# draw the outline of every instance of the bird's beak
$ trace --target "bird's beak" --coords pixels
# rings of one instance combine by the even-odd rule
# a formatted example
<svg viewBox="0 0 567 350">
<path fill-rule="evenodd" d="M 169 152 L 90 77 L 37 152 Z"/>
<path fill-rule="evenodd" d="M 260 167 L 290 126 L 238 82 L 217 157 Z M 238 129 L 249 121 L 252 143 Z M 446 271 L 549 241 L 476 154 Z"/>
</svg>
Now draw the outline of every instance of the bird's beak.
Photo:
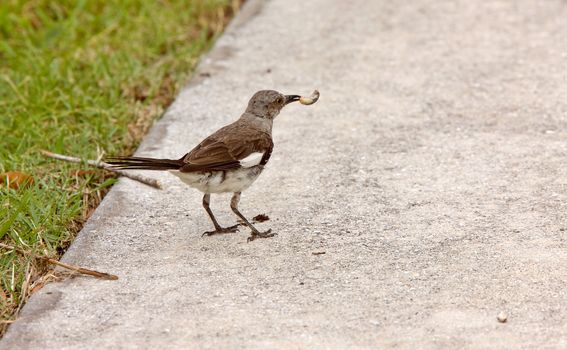
<svg viewBox="0 0 567 350">
<path fill-rule="evenodd" d="M 300 96 L 298 95 L 285 95 L 285 103 L 286 105 L 290 103 L 295 102 L 300 100 Z"/>
</svg>

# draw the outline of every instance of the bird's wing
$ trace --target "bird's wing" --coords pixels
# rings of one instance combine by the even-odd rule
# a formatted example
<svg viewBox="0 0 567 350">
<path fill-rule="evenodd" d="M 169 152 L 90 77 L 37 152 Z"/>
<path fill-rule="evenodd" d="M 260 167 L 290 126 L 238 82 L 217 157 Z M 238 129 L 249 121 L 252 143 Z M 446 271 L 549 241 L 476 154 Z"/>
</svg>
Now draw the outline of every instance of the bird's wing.
<svg viewBox="0 0 567 350">
<path fill-rule="evenodd" d="M 270 135 L 264 132 L 253 129 L 241 127 L 233 124 L 221 129 L 204 140 L 191 151 L 183 157 L 184 165 L 180 168 L 180 172 L 208 171 L 218 171 L 234 169 L 253 166 L 266 163 L 270 155 L 273 145 Z"/>
</svg>

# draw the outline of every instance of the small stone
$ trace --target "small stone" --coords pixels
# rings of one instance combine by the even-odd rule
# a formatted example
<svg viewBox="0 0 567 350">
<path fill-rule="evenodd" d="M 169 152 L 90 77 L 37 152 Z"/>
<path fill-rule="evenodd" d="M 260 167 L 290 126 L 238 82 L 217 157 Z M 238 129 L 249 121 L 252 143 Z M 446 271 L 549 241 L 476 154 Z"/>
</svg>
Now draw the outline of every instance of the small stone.
<svg viewBox="0 0 567 350">
<path fill-rule="evenodd" d="M 374 325 L 375 326 L 380 326 L 380 321 L 375 319 L 371 319 L 373 320 L 370 320 L 370 324 Z"/>
<path fill-rule="evenodd" d="M 498 322 L 502 323 L 506 323 L 507 322 L 508 314 L 502 311 L 497 315 L 497 318 Z"/>
</svg>

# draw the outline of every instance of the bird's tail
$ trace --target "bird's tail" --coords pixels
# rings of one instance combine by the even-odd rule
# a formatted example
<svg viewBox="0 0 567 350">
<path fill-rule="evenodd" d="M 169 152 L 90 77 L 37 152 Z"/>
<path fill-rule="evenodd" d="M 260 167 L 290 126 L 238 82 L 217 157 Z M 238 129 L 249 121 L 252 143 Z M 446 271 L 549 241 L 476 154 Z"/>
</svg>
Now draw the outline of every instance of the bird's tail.
<svg viewBox="0 0 567 350">
<path fill-rule="evenodd" d="M 104 160 L 106 163 L 111 165 L 115 169 L 133 169 L 156 170 L 166 170 L 179 169 L 184 165 L 183 158 L 177 160 L 171 159 L 146 158 L 144 157 L 124 157 L 118 156 L 116 157 L 110 157 Z"/>
</svg>

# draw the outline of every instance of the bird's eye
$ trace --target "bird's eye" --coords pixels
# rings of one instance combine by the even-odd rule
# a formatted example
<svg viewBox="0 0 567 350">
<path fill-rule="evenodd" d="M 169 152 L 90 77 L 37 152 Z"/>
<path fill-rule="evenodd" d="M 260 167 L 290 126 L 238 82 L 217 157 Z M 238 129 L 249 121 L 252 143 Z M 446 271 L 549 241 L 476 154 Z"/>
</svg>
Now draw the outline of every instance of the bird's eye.
<svg viewBox="0 0 567 350">
<path fill-rule="evenodd" d="M 277 99 L 277 103 L 279 104 L 283 104 L 284 100 L 282 97 L 280 97 Z"/>
</svg>

